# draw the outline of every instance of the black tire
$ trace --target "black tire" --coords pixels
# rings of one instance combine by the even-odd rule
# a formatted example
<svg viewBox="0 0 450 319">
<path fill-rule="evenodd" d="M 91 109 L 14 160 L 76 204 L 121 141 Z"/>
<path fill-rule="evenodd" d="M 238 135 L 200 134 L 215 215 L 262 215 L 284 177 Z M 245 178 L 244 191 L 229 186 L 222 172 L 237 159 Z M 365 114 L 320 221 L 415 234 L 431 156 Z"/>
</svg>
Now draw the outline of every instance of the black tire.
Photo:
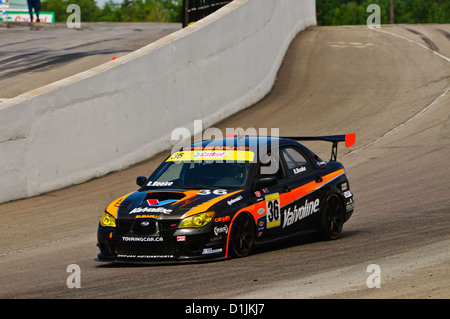
<svg viewBox="0 0 450 319">
<path fill-rule="evenodd" d="M 345 215 L 344 207 L 339 197 L 335 194 L 331 194 L 327 199 L 322 209 L 321 215 L 319 223 L 318 230 L 319 239 L 326 240 L 332 240 L 336 239 L 341 235 L 343 227 Z"/>
<path fill-rule="evenodd" d="M 255 224 L 253 218 L 249 214 L 245 213 L 241 213 L 236 217 L 231 226 L 230 241 L 231 255 L 237 257 L 243 257 L 247 256 L 250 252 L 252 250 L 255 238 Z"/>
</svg>

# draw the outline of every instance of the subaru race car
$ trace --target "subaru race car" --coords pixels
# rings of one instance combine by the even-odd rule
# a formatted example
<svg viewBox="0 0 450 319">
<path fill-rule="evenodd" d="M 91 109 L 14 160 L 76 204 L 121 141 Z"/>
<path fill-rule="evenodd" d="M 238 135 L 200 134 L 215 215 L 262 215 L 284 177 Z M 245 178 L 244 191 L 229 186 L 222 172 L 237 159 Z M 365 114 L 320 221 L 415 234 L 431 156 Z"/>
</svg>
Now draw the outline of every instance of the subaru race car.
<svg viewBox="0 0 450 319">
<path fill-rule="evenodd" d="M 102 261 L 155 262 L 173 262 L 247 256 L 255 246 L 298 235 L 313 234 L 324 240 L 337 239 L 341 233 L 343 225 L 353 213 L 354 201 L 343 165 L 336 160 L 338 142 L 344 142 L 348 148 L 355 142 L 355 134 L 314 137 L 237 137 L 198 142 L 174 151 L 149 177 L 139 176 L 136 181 L 140 189 L 117 199 L 108 206 L 102 216 L 98 228 L 98 246 L 100 250 L 97 260 Z M 298 142 L 304 140 L 320 140 L 332 143 L 331 161 L 324 162 L 308 148 Z"/>
</svg>

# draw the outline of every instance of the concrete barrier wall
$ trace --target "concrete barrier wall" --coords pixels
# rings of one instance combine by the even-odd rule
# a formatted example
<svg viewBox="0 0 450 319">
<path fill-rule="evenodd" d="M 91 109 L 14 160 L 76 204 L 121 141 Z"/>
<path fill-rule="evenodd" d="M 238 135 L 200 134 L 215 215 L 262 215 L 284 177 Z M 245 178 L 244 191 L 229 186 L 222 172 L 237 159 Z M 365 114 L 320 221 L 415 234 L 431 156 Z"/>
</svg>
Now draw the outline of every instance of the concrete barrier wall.
<svg viewBox="0 0 450 319">
<path fill-rule="evenodd" d="M 85 181 L 128 166 L 148 158 L 172 146 L 170 139 L 172 130 L 178 127 L 193 128 L 193 120 L 202 119 L 205 128 L 257 102 L 269 92 L 287 49 L 295 35 L 308 26 L 315 25 L 315 0 L 236 0 L 215 13 L 200 21 L 121 58 L 109 62 L 87 71 L 8 100 L 0 104 L 0 202 L 32 196 Z"/>
</svg>

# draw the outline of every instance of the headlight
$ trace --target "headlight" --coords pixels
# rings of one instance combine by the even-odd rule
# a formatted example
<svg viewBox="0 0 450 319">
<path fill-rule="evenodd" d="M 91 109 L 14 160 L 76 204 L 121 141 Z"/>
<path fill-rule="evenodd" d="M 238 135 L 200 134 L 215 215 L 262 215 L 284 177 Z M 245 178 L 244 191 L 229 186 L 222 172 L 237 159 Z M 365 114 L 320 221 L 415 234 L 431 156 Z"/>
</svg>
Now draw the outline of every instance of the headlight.
<svg viewBox="0 0 450 319">
<path fill-rule="evenodd" d="M 212 212 L 207 212 L 194 215 L 186 218 L 182 220 L 178 228 L 200 228 L 205 226 L 213 219 L 214 213 L 214 212 L 210 211 Z"/>
<path fill-rule="evenodd" d="M 113 216 L 106 212 L 104 212 L 101 218 L 100 225 L 103 227 L 116 227 L 116 220 Z"/>
</svg>

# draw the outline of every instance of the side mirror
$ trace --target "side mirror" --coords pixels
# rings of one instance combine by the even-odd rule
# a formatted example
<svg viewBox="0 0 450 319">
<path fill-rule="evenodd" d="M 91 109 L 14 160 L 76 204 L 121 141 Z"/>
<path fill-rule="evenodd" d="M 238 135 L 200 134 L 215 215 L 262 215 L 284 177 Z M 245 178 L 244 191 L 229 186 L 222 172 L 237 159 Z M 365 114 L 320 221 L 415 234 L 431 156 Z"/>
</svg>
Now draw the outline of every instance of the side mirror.
<svg viewBox="0 0 450 319">
<path fill-rule="evenodd" d="M 261 188 L 265 188 L 273 186 L 277 184 L 277 180 L 275 176 L 267 176 L 269 177 L 264 177 L 259 179 L 258 182 L 258 187 Z"/>
<path fill-rule="evenodd" d="M 143 186 L 145 183 L 147 179 L 145 176 L 140 176 L 136 178 L 136 184 L 139 186 Z"/>
<path fill-rule="evenodd" d="M 319 162 L 318 165 L 319 165 L 319 169 L 322 170 L 326 169 L 327 167 L 327 166 L 326 162 Z"/>
</svg>

